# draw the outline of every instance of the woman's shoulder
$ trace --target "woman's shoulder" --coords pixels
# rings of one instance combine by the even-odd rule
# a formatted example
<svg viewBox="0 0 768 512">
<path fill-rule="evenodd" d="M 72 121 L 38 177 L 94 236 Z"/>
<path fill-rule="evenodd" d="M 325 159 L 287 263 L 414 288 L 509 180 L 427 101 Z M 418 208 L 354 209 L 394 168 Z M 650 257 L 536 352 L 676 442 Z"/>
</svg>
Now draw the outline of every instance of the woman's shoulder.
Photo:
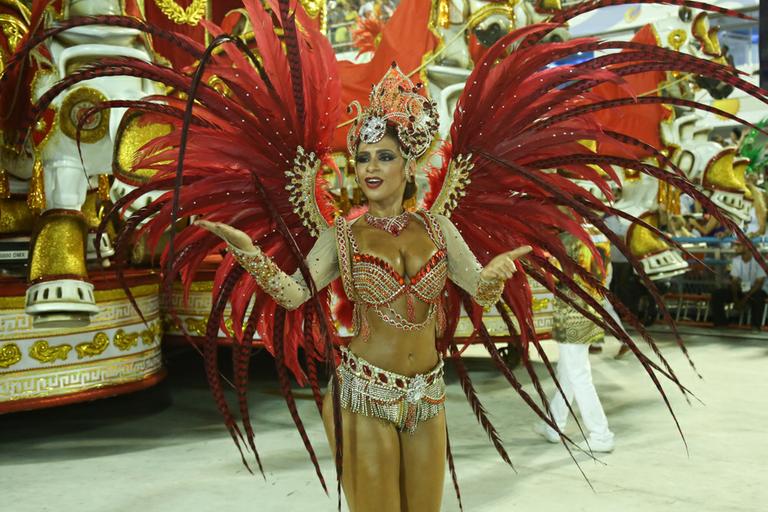
<svg viewBox="0 0 768 512">
<path fill-rule="evenodd" d="M 451 233 L 455 229 L 449 219 L 443 215 L 432 213 L 424 209 L 416 209 L 412 213 L 423 225 L 429 236 L 438 247 L 445 247 L 445 237 L 446 233 Z"/>
</svg>

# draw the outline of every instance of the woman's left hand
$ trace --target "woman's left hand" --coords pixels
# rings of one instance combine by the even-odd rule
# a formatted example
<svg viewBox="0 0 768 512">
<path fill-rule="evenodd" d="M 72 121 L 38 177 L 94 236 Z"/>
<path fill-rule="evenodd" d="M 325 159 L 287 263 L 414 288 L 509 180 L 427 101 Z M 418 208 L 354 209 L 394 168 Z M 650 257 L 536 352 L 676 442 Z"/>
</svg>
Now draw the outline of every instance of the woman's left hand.
<svg viewBox="0 0 768 512">
<path fill-rule="evenodd" d="M 515 260 L 531 252 L 532 248 L 526 245 L 498 255 L 491 260 L 484 268 L 481 273 L 481 278 L 487 280 L 491 280 L 495 279 L 505 281 L 513 276 L 516 270 Z"/>
</svg>

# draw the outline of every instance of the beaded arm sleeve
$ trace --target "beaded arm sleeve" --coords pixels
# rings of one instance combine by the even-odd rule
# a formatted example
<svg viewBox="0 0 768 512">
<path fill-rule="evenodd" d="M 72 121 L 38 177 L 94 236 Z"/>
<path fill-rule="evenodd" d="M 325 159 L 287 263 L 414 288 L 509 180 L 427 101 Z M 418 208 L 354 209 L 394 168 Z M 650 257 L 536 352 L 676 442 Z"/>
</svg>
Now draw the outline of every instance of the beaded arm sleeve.
<svg viewBox="0 0 768 512">
<path fill-rule="evenodd" d="M 311 297 L 310 290 L 298 269 L 292 276 L 285 273 L 256 245 L 256 252 L 245 252 L 229 245 L 229 250 L 241 266 L 253 276 L 259 286 L 281 306 L 289 310 L 297 309 Z M 328 284 L 339 276 L 339 269 L 335 238 L 335 228 L 329 228 L 320 234 L 317 241 L 307 256 L 305 260 L 317 290 L 325 288 Z"/>
<path fill-rule="evenodd" d="M 448 261 L 449 279 L 469 293 L 479 305 L 487 309 L 493 306 L 499 301 L 504 288 L 504 281 L 496 279 L 488 280 L 481 278 L 483 267 L 472 252 L 455 226 L 448 218 L 442 215 L 434 215 L 444 236 Z"/>
</svg>

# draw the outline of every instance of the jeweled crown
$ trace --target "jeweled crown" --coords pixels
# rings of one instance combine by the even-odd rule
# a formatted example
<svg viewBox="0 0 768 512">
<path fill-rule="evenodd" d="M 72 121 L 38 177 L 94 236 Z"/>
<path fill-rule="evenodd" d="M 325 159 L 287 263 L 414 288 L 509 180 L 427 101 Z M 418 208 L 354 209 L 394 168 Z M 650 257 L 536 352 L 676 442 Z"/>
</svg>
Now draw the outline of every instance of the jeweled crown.
<svg viewBox="0 0 768 512">
<path fill-rule="evenodd" d="M 387 124 L 394 125 L 405 157 L 410 159 L 422 156 L 429 148 L 439 124 L 436 105 L 427 98 L 419 93 L 424 84 L 415 85 L 394 63 L 378 84 L 374 85 L 371 92 L 369 106 L 364 108 L 356 100 L 347 107 L 349 112 L 356 111 L 355 120 L 347 136 L 348 151 L 354 155 L 360 143 L 374 144 L 385 136 Z"/>
</svg>

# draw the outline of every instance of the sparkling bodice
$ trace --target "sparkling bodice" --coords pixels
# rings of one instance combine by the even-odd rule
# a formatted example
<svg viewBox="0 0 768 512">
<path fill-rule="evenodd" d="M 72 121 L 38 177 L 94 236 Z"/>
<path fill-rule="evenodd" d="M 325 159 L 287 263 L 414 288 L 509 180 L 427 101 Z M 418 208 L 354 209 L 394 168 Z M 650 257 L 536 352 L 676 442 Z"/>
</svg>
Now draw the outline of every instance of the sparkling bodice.
<svg viewBox="0 0 768 512">
<path fill-rule="evenodd" d="M 404 294 L 411 294 L 426 303 L 432 303 L 439 299 L 440 294 L 445 284 L 448 274 L 447 260 L 444 248 L 438 249 L 426 264 L 412 277 L 403 276 L 399 273 L 387 262 L 376 256 L 360 252 L 355 239 L 351 238 L 353 252 L 352 261 L 352 274 L 354 285 L 360 301 L 372 305 L 382 305 L 389 304 Z"/>
</svg>

